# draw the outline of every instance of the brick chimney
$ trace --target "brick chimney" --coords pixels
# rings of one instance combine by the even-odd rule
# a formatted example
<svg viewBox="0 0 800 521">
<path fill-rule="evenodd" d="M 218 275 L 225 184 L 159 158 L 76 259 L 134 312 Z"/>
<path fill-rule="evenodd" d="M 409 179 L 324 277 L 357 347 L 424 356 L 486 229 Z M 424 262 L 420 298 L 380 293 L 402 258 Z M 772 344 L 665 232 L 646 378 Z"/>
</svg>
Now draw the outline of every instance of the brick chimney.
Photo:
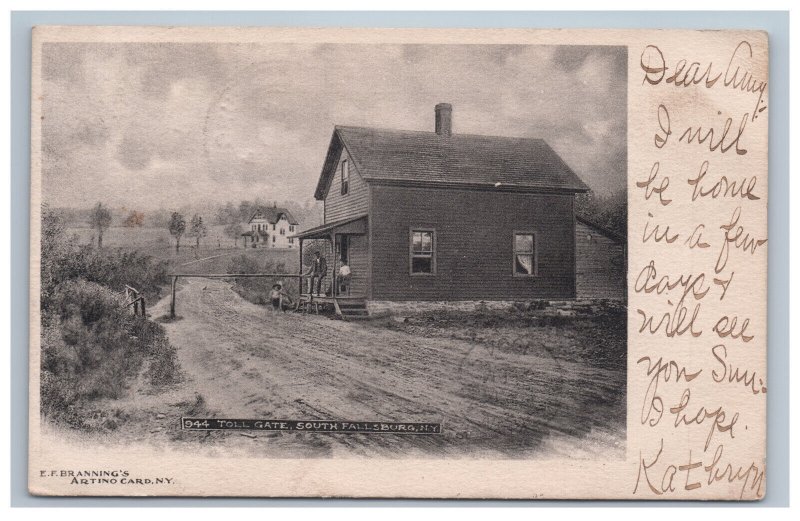
<svg viewBox="0 0 800 521">
<path fill-rule="evenodd" d="M 435 131 L 437 135 L 450 136 L 452 133 L 452 106 L 447 103 L 440 103 L 435 106 Z"/>
</svg>

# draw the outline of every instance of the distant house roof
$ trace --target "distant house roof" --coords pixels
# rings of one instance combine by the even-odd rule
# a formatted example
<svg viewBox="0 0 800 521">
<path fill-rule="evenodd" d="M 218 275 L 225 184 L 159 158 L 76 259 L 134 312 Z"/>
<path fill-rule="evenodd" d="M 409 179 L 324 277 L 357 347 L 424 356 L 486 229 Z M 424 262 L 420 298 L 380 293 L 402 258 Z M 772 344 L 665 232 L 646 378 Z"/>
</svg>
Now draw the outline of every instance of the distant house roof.
<svg viewBox="0 0 800 521">
<path fill-rule="evenodd" d="M 346 148 L 358 173 L 366 180 L 408 185 L 459 186 L 491 187 L 498 190 L 550 191 L 563 192 L 584 192 L 589 189 L 583 182 L 544 140 L 538 139 L 461 134 L 441 135 L 434 132 L 392 130 L 372 128 L 336 126 L 315 194 L 316 199 L 324 199 L 337 165 L 336 161 L 342 147 Z"/>
<path fill-rule="evenodd" d="M 281 215 L 285 215 L 289 223 L 293 225 L 298 225 L 299 223 L 291 214 L 289 211 L 284 208 L 276 207 L 262 207 L 257 209 L 253 214 L 248 222 L 249 225 L 255 218 L 262 218 L 267 220 L 271 225 L 276 223 L 281 219 Z"/>
</svg>

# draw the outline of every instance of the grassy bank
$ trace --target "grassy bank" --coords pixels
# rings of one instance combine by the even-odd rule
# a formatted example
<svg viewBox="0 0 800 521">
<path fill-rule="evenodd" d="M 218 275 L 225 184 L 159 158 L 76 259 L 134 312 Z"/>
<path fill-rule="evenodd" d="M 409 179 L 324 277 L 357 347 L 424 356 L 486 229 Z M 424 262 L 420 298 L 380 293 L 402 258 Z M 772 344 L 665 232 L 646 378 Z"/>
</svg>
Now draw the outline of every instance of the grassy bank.
<svg viewBox="0 0 800 521">
<path fill-rule="evenodd" d="M 150 385 L 157 387 L 174 383 L 179 379 L 180 371 L 175 350 L 169 343 L 162 327 L 145 317 L 133 315 L 131 309 L 126 307 L 123 294 L 125 285 L 135 286 L 148 302 L 156 302 L 168 281 L 168 264 L 137 252 L 95 248 L 89 245 L 81 245 L 75 238 L 68 235 L 61 218 L 44 208 L 42 222 L 41 287 L 41 410 L 43 415 L 52 421 L 80 429 L 116 429 L 124 419 L 97 404 L 123 397 L 134 379 L 142 375 Z"/>
</svg>

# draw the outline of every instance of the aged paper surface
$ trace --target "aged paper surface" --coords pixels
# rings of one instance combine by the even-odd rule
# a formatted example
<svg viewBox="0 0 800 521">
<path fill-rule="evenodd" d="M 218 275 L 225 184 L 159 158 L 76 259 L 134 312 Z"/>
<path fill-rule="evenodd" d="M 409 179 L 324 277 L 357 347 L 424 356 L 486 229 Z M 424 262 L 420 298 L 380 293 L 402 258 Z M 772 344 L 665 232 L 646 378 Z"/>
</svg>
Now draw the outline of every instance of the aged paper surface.
<svg viewBox="0 0 800 521">
<path fill-rule="evenodd" d="M 98 27 L 37 27 L 33 34 L 30 415 L 29 488 L 42 495 L 299 496 L 501 498 L 758 499 L 765 495 L 768 36 L 756 31 L 421 30 Z"/>
</svg>

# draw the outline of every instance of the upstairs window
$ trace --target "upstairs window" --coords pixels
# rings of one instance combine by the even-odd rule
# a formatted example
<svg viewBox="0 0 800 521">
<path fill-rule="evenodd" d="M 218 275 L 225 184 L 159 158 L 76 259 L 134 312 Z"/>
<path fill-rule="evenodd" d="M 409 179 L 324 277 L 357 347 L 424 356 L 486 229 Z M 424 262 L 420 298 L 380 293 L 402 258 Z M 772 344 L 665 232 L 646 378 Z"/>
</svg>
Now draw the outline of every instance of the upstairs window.
<svg viewBox="0 0 800 521">
<path fill-rule="evenodd" d="M 513 270 L 514 276 L 533 276 L 537 274 L 536 249 L 536 238 L 534 233 L 526 232 L 514 232 Z"/>
<path fill-rule="evenodd" d="M 294 225 L 290 225 L 289 227 L 289 231 L 292 232 L 294 232 Z"/>
<path fill-rule="evenodd" d="M 410 235 L 410 273 L 414 275 L 435 274 L 436 269 L 435 260 L 435 230 L 430 230 L 412 229 Z"/>
<path fill-rule="evenodd" d="M 280 231 L 280 235 L 285 235 L 285 230 L 286 232 L 285 228 L 281 228 Z"/>
<path fill-rule="evenodd" d="M 276 227 L 276 225 L 274 224 L 272 224 L 272 231 L 275 231 Z"/>
<path fill-rule="evenodd" d="M 345 159 L 341 164 L 341 194 L 344 195 L 349 192 L 349 179 L 350 175 L 349 168 L 349 162 Z"/>
</svg>

